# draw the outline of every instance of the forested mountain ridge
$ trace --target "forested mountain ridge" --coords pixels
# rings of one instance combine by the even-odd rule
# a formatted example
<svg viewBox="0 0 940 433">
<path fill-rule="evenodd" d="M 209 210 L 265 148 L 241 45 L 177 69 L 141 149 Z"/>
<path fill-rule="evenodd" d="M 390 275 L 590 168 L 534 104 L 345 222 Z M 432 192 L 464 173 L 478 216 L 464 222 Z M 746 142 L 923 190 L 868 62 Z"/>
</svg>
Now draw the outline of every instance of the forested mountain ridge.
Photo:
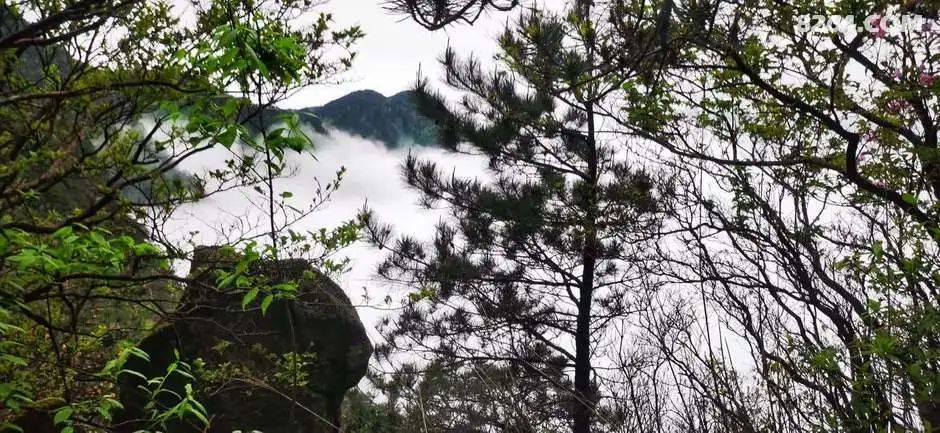
<svg viewBox="0 0 940 433">
<path fill-rule="evenodd" d="M 272 109 L 268 111 L 275 117 L 280 114 L 297 113 L 301 123 L 309 125 L 321 133 L 328 133 L 330 129 L 335 129 L 365 138 L 383 142 L 388 147 L 393 148 L 410 145 L 432 145 L 435 141 L 435 127 L 432 121 L 418 112 L 413 100 L 414 92 L 409 90 L 400 92 L 387 97 L 373 90 L 358 90 L 322 105 L 293 110 Z M 277 121 L 266 115 L 267 122 Z"/>
</svg>

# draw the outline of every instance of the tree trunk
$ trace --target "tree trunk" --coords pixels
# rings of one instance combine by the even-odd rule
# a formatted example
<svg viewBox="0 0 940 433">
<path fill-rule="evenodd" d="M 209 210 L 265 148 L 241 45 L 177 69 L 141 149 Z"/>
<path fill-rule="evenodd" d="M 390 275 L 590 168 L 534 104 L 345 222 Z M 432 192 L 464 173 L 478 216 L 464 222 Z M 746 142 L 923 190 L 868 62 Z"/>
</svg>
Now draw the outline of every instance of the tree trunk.
<svg viewBox="0 0 940 433">
<path fill-rule="evenodd" d="M 587 118 L 587 129 L 586 140 L 590 152 L 587 156 L 589 193 L 586 209 L 584 229 L 585 236 L 582 257 L 582 275 L 578 301 L 578 311 L 575 335 L 575 392 L 577 401 L 573 415 L 573 433 L 590 433 L 596 400 L 591 384 L 591 325 L 594 284 L 594 272 L 596 264 L 598 247 L 596 222 L 598 215 L 598 158 L 595 137 L 593 94 L 589 90 L 583 103 Z M 582 20 L 590 19 L 591 0 L 578 0 L 577 12 Z M 590 64 L 588 68 L 593 68 L 593 45 L 590 40 L 585 40 L 586 58 Z"/>
<path fill-rule="evenodd" d="M 595 401 L 590 379 L 591 371 L 590 325 L 593 290 L 593 274 L 595 258 L 589 252 L 590 247 L 585 247 L 584 268 L 579 296 L 578 314 L 576 327 L 575 380 L 574 384 L 576 401 L 573 416 L 573 433 L 590 433 Z"/>
</svg>

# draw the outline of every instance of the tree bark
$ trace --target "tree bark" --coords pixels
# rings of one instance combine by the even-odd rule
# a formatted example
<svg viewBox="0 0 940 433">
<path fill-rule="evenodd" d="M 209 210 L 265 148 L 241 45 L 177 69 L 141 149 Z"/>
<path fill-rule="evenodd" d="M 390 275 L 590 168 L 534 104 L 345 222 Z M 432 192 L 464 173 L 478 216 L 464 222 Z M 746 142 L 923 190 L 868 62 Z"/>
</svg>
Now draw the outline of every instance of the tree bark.
<svg viewBox="0 0 940 433">
<path fill-rule="evenodd" d="M 582 282 L 580 289 L 576 329 L 575 378 L 575 393 L 576 401 L 573 416 L 573 433 L 590 433 L 595 401 L 591 387 L 590 375 L 592 369 L 590 339 L 591 331 L 590 327 L 593 290 L 593 275 L 595 260 L 591 247 L 586 246 L 585 250 L 583 267 Z"/>
<path fill-rule="evenodd" d="M 587 156 L 589 193 L 586 209 L 584 229 L 585 236 L 582 257 L 582 274 L 578 302 L 578 310 L 575 334 L 575 392 L 577 400 L 573 415 L 572 433 L 590 433 L 596 401 L 591 384 L 592 361 L 591 334 L 591 325 L 594 284 L 594 273 L 597 257 L 598 246 L 596 221 L 598 216 L 598 157 L 595 136 L 593 92 L 587 91 L 584 106 L 587 117 L 587 127 L 586 140 L 589 152 Z M 590 19 L 591 0 L 578 0 L 577 12 L 582 20 Z M 593 43 L 588 37 L 584 42 L 586 50 L 586 58 L 589 63 L 589 68 L 593 68 Z"/>
</svg>

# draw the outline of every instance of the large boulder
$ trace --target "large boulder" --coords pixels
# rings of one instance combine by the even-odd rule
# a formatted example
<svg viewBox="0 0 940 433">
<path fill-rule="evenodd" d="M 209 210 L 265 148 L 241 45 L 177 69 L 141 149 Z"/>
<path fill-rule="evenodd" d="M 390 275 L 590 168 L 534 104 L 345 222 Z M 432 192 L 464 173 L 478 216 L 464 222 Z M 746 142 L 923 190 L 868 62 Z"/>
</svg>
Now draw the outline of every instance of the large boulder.
<svg viewBox="0 0 940 433">
<path fill-rule="evenodd" d="M 148 385 L 137 374 L 121 374 L 120 397 L 125 409 L 116 419 L 116 430 L 128 432 L 150 427 L 141 421 L 153 407 L 144 407 L 151 399 L 164 408 L 172 408 L 186 392 L 186 384 L 191 382 L 197 400 L 204 405 L 211 419 L 209 432 L 258 431 L 266 433 L 315 433 L 339 431 L 340 407 L 346 391 L 357 384 L 366 372 L 372 349 L 364 328 L 349 299 L 338 285 L 312 268 L 306 261 L 295 259 L 259 262 L 249 271 L 252 275 L 261 276 L 271 284 L 293 281 L 300 283 L 294 299 L 275 300 L 264 313 L 258 306 L 261 295 L 248 308 L 242 309 L 244 290 L 224 291 L 216 287 L 216 270 L 231 267 L 234 259 L 222 256 L 220 248 L 203 247 L 196 250 L 188 286 L 174 320 L 145 339 L 139 346 L 151 359 L 131 358 L 125 367 L 149 379 L 167 376 L 163 388 L 173 392 L 153 393 L 160 386 L 155 383 Z M 180 420 L 172 419 L 166 428 L 169 433 L 203 431 L 203 427 L 191 416 Z M 190 366 L 194 379 L 178 373 L 166 376 L 167 369 L 177 358 Z"/>
</svg>

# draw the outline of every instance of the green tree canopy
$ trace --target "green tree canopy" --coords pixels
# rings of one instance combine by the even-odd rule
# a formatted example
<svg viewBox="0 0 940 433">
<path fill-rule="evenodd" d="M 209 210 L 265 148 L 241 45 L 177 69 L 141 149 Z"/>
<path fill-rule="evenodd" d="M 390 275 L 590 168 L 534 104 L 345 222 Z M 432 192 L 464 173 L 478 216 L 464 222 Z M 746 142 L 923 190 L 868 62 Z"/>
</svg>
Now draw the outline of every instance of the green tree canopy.
<svg viewBox="0 0 940 433">
<path fill-rule="evenodd" d="M 64 430 L 105 428 L 118 404 L 113 397 L 112 380 L 120 372 L 122 360 L 135 355 L 130 345 L 171 307 L 176 295 L 169 260 L 189 255 L 187 247 L 170 243 L 160 229 L 175 208 L 234 186 L 270 182 L 283 171 L 285 153 L 310 147 L 309 139 L 297 133 L 296 122 L 286 119 L 287 128 L 275 129 L 259 139 L 243 124 L 265 107 L 279 101 L 296 88 L 317 82 L 347 67 L 353 56 L 347 49 L 361 34 L 358 28 L 332 29 L 329 15 L 315 12 L 313 1 L 273 0 L 167 2 L 156 0 L 90 0 L 68 1 L 8 0 L 0 4 L 0 248 L 0 421 L 6 426 L 27 409 L 56 409 L 55 423 Z M 189 176 L 177 170 L 185 160 L 215 146 L 234 149 L 225 169 Z M 296 246 L 324 241 L 328 250 L 349 241 L 348 230 L 338 236 L 290 236 Z M 263 153 L 265 164 L 259 167 L 250 152 L 233 152 L 241 145 Z M 180 411 L 202 416 L 199 405 L 183 399 Z M 272 239 L 277 240 L 283 227 L 272 223 Z M 273 210 L 276 197 L 268 196 Z"/>
</svg>

